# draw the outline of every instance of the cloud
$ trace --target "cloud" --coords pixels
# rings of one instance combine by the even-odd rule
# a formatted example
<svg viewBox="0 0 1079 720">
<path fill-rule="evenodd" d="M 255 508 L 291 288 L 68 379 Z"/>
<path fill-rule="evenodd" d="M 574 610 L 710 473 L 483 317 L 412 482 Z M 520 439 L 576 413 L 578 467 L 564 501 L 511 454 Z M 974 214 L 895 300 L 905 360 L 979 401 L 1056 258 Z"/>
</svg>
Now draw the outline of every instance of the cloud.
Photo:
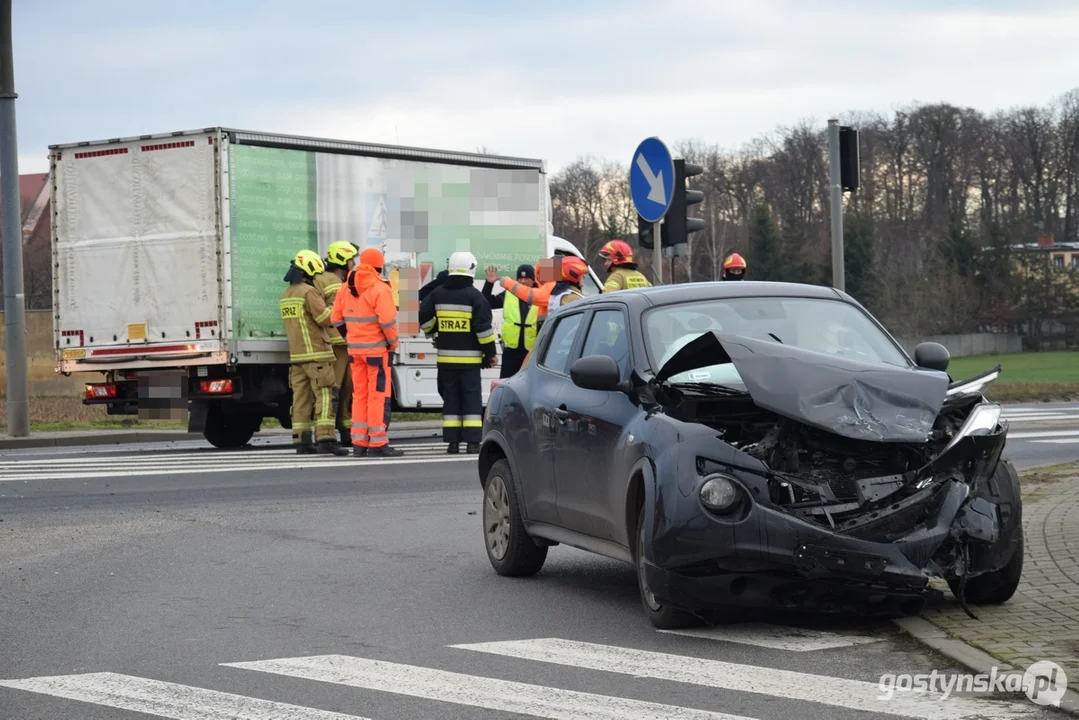
<svg viewBox="0 0 1079 720">
<path fill-rule="evenodd" d="M 223 8 L 198 0 L 180 15 L 160 9 L 126 15 L 136 20 L 83 31 L 82 24 L 123 16 L 120 0 L 111 0 L 112 11 L 103 15 L 76 8 L 73 23 L 47 27 L 50 53 L 37 53 L 20 80 L 20 151 L 43 158 L 46 144 L 222 124 L 269 131 L 468 150 L 484 145 L 503 153 L 546 158 L 555 170 L 581 155 L 596 154 L 625 162 L 641 138 L 658 134 L 672 145 L 692 137 L 734 148 L 779 126 L 809 119 L 822 125 L 829 117 L 856 110 L 888 111 L 911 103 L 945 101 L 987 110 L 1045 103 L 1079 83 L 1079 50 L 1070 37 L 1079 23 L 1079 8 L 1068 2 L 949 2 L 909 1 L 805 3 L 796 0 L 620 2 L 483 3 L 479 2 L 384 4 L 339 2 L 308 8 L 275 0 L 254 10 L 240 0 Z"/>
</svg>

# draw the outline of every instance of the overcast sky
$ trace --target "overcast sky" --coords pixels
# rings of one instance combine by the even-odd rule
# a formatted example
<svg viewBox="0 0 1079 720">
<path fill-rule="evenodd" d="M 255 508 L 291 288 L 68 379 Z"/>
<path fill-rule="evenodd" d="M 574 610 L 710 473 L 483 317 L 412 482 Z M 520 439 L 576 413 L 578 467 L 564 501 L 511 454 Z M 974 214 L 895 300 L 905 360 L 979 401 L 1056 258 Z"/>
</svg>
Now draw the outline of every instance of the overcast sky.
<svg viewBox="0 0 1079 720">
<path fill-rule="evenodd" d="M 554 172 L 581 155 L 591 154 L 627 162 L 640 139 L 656 134 L 672 145 L 690 138 L 734 148 L 779 126 L 862 110 L 887 112 L 914 102 L 946 101 L 991 111 L 1019 105 L 1043 105 L 1079 84 L 1079 0 L 968 0 L 544 0 L 413 0 L 409 2 L 238 0 L 14 0 L 14 32 L 20 173 L 46 171 L 48 144 L 218 126 L 461 150 L 484 146 L 503 154 L 545 158 Z"/>
</svg>

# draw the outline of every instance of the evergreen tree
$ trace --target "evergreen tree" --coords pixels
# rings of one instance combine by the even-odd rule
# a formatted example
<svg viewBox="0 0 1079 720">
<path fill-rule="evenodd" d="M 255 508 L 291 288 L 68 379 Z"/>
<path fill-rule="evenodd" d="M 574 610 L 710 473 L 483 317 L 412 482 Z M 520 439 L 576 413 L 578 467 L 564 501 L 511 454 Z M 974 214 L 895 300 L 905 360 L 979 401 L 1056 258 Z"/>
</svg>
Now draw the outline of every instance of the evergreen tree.
<svg viewBox="0 0 1079 720">
<path fill-rule="evenodd" d="M 880 292 L 880 280 L 876 266 L 874 248 L 874 228 L 872 217 L 858 213 L 844 217 L 843 227 L 844 245 L 844 270 L 846 292 L 872 311 L 876 305 Z"/>
<path fill-rule="evenodd" d="M 748 230 L 749 243 L 747 279 L 765 281 L 783 281 L 787 264 L 781 235 L 773 217 L 770 207 L 765 202 L 754 206 Z"/>
</svg>

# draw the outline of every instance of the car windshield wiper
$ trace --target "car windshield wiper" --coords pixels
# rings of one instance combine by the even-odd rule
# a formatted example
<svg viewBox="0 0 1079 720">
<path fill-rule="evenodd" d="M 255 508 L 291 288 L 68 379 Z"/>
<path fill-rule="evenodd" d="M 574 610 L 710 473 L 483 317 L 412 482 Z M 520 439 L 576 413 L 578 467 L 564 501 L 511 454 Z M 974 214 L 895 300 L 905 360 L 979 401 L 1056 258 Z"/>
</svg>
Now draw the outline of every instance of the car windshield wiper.
<svg viewBox="0 0 1079 720">
<path fill-rule="evenodd" d="M 713 383 L 687 382 L 683 383 L 672 383 L 671 386 L 680 389 L 686 389 L 696 391 L 704 394 L 734 396 L 744 396 L 749 394 L 748 392 Z"/>
</svg>

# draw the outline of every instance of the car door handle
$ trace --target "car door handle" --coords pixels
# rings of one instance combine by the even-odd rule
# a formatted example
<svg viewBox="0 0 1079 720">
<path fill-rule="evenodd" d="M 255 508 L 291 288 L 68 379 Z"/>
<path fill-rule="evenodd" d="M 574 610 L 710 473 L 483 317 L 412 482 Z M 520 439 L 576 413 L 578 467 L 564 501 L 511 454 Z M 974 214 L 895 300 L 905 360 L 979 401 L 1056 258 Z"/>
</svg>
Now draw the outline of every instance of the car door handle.
<svg viewBox="0 0 1079 720">
<path fill-rule="evenodd" d="M 569 415 L 569 411 L 565 405 L 562 405 L 554 411 L 555 416 L 562 420 L 566 419 Z"/>
</svg>

